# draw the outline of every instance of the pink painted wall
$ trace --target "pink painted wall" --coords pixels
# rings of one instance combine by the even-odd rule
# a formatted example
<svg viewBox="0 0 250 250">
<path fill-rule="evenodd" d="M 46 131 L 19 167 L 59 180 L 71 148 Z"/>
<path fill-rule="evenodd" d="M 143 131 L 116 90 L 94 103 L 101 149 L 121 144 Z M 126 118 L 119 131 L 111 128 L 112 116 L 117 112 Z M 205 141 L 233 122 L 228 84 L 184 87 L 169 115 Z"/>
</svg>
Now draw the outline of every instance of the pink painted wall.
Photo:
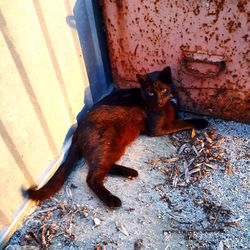
<svg viewBox="0 0 250 250">
<path fill-rule="evenodd" d="M 101 1 L 105 25 L 107 30 L 108 44 L 114 80 L 119 87 L 130 87 L 136 85 L 136 73 L 147 73 L 161 69 L 167 65 L 171 66 L 181 102 L 181 109 L 194 112 L 246 122 L 250 123 L 250 84 L 249 77 L 250 55 L 249 37 L 250 23 L 248 19 L 250 2 L 242 0 L 224 0 L 220 1 L 214 0 L 194 0 L 190 1 L 158 0 L 153 1 L 139 0 L 107 0 Z"/>
</svg>

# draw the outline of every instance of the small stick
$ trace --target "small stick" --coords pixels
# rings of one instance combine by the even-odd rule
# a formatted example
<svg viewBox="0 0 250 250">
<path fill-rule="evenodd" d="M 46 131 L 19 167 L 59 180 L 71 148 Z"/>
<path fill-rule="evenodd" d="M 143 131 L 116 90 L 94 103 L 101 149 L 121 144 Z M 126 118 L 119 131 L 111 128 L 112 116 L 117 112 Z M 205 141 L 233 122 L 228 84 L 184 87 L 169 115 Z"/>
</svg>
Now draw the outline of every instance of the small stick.
<svg viewBox="0 0 250 250">
<path fill-rule="evenodd" d="M 50 242 L 53 238 L 59 237 L 61 235 L 65 235 L 65 233 L 63 232 L 59 232 L 61 233 L 53 234 L 51 234 L 48 238 Z"/>
<path fill-rule="evenodd" d="M 168 232 L 177 233 L 181 232 L 185 233 L 192 232 L 222 232 L 226 229 L 223 227 L 216 227 L 200 228 L 180 228 L 176 227 L 173 229 L 165 230 Z"/>
<path fill-rule="evenodd" d="M 47 243 L 45 235 L 45 231 L 46 225 L 43 225 L 42 228 L 41 236 L 42 242 L 42 246 L 46 248 L 47 248 Z"/>
<path fill-rule="evenodd" d="M 197 221 L 193 221 L 189 222 L 180 220 L 174 217 L 172 217 L 170 218 L 176 221 L 181 224 L 185 224 L 189 225 L 193 224 L 193 225 L 202 223 L 202 222 L 206 220 L 202 219 Z"/>
<path fill-rule="evenodd" d="M 216 215 L 215 219 L 213 223 L 213 227 L 215 225 L 218 219 L 218 217 L 221 211 L 221 207 L 220 206 L 219 210 Z"/>
<path fill-rule="evenodd" d="M 33 218 L 37 217 L 38 214 L 40 214 L 44 213 L 58 209 L 58 206 L 54 206 L 54 207 L 47 208 L 33 213 L 33 215 L 32 213 L 30 217 L 25 223 L 25 225 L 29 225 L 28 224 Z"/>
<path fill-rule="evenodd" d="M 67 230 L 70 236 L 72 235 L 72 228 L 71 230 L 72 226 L 72 223 L 73 217 L 75 214 L 75 212 L 73 212 L 70 214 L 69 225 Z"/>
</svg>

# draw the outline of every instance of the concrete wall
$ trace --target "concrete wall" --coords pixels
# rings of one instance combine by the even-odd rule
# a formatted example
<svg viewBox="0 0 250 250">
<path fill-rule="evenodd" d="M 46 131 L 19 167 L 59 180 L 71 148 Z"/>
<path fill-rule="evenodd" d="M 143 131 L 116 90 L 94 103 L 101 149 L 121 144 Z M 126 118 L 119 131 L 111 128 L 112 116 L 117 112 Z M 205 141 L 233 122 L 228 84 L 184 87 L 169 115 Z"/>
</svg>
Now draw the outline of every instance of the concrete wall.
<svg viewBox="0 0 250 250">
<path fill-rule="evenodd" d="M 20 192 L 21 187 L 27 188 L 41 182 L 44 176 L 61 160 L 60 153 L 66 134 L 71 126 L 76 122 L 76 116 L 83 106 L 84 91 L 88 84 L 88 80 L 77 34 L 72 17 L 76 0 L 30 0 L 20 1 L 0 0 L 0 7 L 0 127 L 1 136 L 0 143 L 0 171 L 1 175 L 0 182 L 0 242 L 10 230 L 10 224 L 20 217 L 21 210 L 27 205 Z"/>
</svg>

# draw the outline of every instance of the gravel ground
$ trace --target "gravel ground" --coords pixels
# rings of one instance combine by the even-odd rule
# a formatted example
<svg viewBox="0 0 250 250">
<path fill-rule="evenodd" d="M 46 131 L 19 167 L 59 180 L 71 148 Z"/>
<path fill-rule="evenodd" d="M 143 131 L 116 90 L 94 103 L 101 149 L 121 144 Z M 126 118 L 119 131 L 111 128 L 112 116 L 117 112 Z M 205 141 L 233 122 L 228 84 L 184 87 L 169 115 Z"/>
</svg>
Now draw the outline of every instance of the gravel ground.
<svg viewBox="0 0 250 250">
<path fill-rule="evenodd" d="M 117 177 L 108 177 L 105 185 L 115 194 L 120 197 L 123 203 L 122 208 L 115 210 L 109 210 L 98 200 L 86 184 L 87 167 L 82 161 L 59 193 L 49 200 L 38 205 L 37 209 L 25 219 L 20 227 L 11 238 L 5 249 L 127 249 L 172 249 L 176 250 L 191 249 L 250 249 L 250 136 L 250 125 L 206 117 L 210 123 L 210 127 L 203 131 L 196 132 L 184 131 L 173 135 L 154 138 L 140 136 L 127 150 L 120 163 L 129 167 L 133 167 L 139 171 L 139 177 L 134 180 L 130 180 Z M 181 115 L 191 117 L 190 113 Z"/>
</svg>

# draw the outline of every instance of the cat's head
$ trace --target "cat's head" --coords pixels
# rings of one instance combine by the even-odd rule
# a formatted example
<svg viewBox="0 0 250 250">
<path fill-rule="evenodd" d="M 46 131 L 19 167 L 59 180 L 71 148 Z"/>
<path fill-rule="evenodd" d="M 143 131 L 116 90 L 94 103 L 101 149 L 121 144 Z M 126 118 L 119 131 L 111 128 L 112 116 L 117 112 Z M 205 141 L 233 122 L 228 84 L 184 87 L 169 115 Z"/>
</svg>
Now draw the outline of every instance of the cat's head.
<svg viewBox="0 0 250 250">
<path fill-rule="evenodd" d="M 141 90 L 142 96 L 147 106 L 151 109 L 160 109 L 164 107 L 166 103 L 170 101 L 173 97 L 173 96 L 170 85 L 172 84 L 171 71 L 170 67 L 165 67 L 159 74 L 158 78 L 155 80 L 149 79 L 151 78 L 147 75 L 142 75 L 138 74 L 136 75 L 141 87 Z"/>
</svg>

